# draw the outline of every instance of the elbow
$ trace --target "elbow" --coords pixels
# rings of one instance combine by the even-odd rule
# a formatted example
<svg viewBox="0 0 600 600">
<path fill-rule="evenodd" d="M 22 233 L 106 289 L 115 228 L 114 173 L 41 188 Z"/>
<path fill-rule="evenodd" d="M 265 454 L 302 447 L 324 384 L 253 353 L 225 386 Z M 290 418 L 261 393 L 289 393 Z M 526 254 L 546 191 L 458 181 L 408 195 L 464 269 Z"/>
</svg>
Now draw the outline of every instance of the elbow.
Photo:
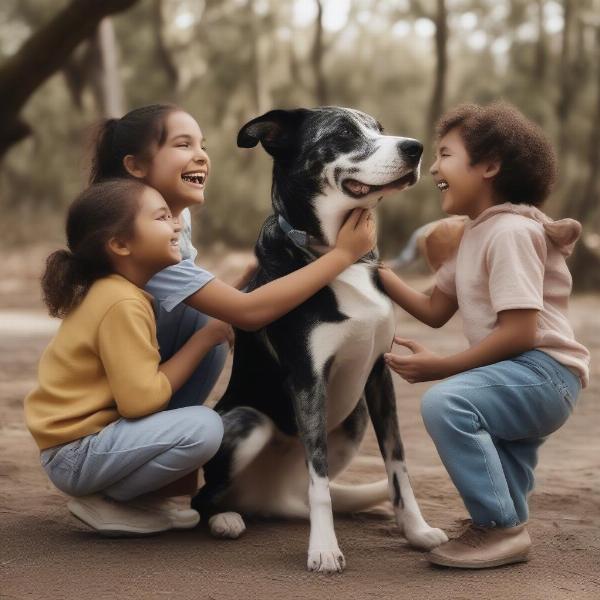
<svg viewBox="0 0 600 600">
<path fill-rule="evenodd" d="M 155 413 L 166 407 L 169 400 L 159 399 L 151 400 L 148 395 L 142 395 L 138 397 L 128 397 L 126 404 L 117 402 L 117 409 L 120 416 L 127 419 L 138 419 Z"/>
<path fill-rule="evenodd" d="M 237 323 L 233 323 L 234 326 L 239 329 L 246 332 L 255 332 L 262 328 L 262 325 L 253 321 L 248 320 L 244 320 Z"/>
<path fill-rule="evenodd" d="M 271 322 L 261 311 L 246 311 L 237 319 L 231 321 L 232 326 L 247 332 L 255 332 L 263 328 Z"/>
<path fill-rule="evenodd" d="M 447 317 L 443 316 L 441 317 L 431 317 L 427 323 L 431 328 L 438 329 L 445 325 L 449 319 Z"/>
<path fill-rule="evenodd" d="M 140 405 L 133 406 L 129 406 L 118 405 L 118 411 L 120 416 L 127 419 L 136 419 L 141 417 L 146 416 L 147 412 L 144 410 L 140 410 Z"/>
</svg>

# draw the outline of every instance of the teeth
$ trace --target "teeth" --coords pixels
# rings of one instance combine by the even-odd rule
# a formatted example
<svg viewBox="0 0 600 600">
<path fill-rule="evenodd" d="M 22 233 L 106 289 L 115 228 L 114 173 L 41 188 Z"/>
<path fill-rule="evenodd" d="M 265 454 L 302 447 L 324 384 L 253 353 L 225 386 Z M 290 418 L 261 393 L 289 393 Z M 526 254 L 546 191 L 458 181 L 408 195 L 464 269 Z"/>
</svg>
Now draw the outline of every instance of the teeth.
<svg viewBox="0 0 600 600">
<path fill-rule="evenodd" d="M 443 181 L 438 183 L 437 186 L 440 191 L 444 191 L 448 189 L 449 188 L 449 184 L 447 182 Z"/>
<path fill-rule="evenodd" d="M 199 184 L 203 184 L 206 178 L 206 174 L 204 173 L 191 173 L 187 174 L 183 174 L 181 178 L 185 181 L 191 182 Z"/>
</svg>

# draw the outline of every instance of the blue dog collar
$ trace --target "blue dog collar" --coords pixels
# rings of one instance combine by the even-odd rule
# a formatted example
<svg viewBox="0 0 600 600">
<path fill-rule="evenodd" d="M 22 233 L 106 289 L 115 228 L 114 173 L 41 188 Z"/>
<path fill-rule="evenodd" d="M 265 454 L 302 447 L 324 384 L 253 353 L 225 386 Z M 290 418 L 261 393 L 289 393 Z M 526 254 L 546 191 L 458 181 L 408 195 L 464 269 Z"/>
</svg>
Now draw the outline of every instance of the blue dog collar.
<svg viewBox="0 0 600 600">
<path fill-rule="evenodd" d="M 294 244 L 302 248 L 306 248 L 312 245 L 319 244 L 318 240 L 312 236 L 310 236 L 307 232 L 295 229 L 288 223 L 284 217 L 280 214 L 278 217 L 278 222 L 280 227 L 283 231 L 291 240 Z"/>
</svg>

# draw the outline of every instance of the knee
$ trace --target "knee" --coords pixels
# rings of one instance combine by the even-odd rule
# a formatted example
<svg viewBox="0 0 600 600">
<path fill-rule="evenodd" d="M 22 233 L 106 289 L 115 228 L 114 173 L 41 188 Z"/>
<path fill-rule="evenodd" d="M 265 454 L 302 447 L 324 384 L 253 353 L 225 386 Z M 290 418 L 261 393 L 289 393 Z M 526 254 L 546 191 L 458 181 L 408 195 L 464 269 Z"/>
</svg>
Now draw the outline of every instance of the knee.
<svg viewBox="0 0 600 600">
<path fill-rule="evenodd" d="M 452 424 L 460 415 L 462 411 L 461 404 L 461 398 L 442 384 L 439 384 L 429 389 L 423 396 L 421 406 L 421 414 L 427 431 L 433 436 L 437 433 L 452 426 Z"/>
<path fill-rule="evenodd" d="M 188 407 L 180 410 L 185 411 L 184 419 L 186 426 L 186 430 L 182 445 L 186 447 L 195 460 L 199 463 L 197 466 L 201 466 L 216 454 L 222 442 L 224 430 L 222 420 L 218 413 L 208 407 L 202 406 L 197 406 L 193 407 Z"/>
</svg>

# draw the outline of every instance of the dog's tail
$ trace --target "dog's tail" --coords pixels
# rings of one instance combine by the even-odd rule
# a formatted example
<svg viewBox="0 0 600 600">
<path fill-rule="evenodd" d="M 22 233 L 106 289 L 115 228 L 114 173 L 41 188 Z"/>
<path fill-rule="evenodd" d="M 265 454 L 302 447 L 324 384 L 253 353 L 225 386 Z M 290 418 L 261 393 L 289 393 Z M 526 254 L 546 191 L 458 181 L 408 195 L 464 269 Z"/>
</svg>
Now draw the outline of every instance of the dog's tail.
<svg viewBox="0 0 600 600">
<path fill-rule="evenodd" d="M 353 484 L 341 484 L 333 482 L 329 483 L 333 511 L 337 513 L 353 513 L 368 509 L 389 499 L 390 495 L 387 479 L 383 479 L 376 482 L 365 484 L 351 485 Z"/>
</svg>

